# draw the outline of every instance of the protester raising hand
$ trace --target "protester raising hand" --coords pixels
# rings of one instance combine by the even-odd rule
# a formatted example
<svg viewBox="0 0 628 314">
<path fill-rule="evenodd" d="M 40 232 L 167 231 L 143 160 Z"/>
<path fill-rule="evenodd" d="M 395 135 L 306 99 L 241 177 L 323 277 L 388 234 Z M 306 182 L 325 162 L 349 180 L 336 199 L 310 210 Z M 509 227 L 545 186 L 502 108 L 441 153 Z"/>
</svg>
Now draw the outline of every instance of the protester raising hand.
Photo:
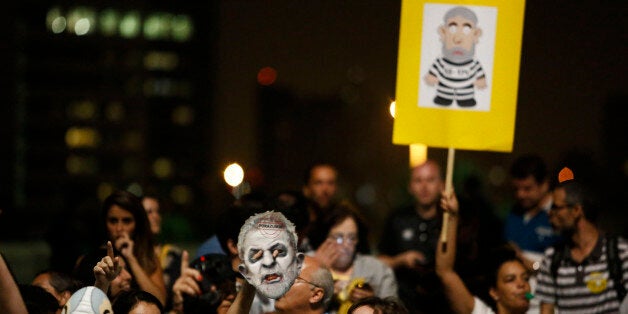
<svg viewBox="0 0 628 314">
<path fill-rule="evenodd" d="M 153 240 L 147 216 L 139 198 L 130 192 L 118 190 L 109 195 L 103 202 L 101 219 L 106 237 L 103 242 L 110 241 L 114 250 L 119 251 L 133 280 L 141 290 L 151 293 L 165 305 L 167 298 L 163 272 L 153 248 Z M 95 263 L 102 260 L 103 252 L 108 247 L 102 246 L 95 250 L 80 257 L 74 272 L 80 280 L 84 281 L 88 280 L 85 275 L 93 276 L 91 273 Z M 89 270 L 89 274 L 84 273 Z M 107 257 L 111 255 L 106 253 Z"/>
<path fill-rule="evenodd" d="M 187 251 L 183 251 L 181 265 L 181 275 L 175 282 L 173 286 L 173 310 L 179 313 L 183 313 L 184 294 L 193 296 L 197 296 L 201 294 L 201 289 L 198 282 L 202 280 L 202 276 L 200 272 L 193 268 L 189 267 L 189 255 Z"/>
<path fill-rule="evenodd" d="M 95 278 L 95 282 L 94 286 L 102 290 L 103 292 L 107 293 L 111 282 L 119 275 L 122 270 L 122 266 L 120 263 L 120 257 L 114 256 L 113 245 L 109 240 L 107 243 L 107 255 L 103 257 L 101 261 L 97 263 L 93 270 Z"/>
</svg>

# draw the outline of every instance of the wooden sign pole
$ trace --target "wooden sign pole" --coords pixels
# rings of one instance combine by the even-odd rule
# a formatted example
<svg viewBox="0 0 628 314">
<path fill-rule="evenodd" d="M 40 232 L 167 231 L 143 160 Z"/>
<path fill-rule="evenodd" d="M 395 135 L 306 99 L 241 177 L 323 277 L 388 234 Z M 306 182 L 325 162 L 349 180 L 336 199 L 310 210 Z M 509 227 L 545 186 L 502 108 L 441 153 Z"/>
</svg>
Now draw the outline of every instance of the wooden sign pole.
<svg viewBox="0 0 628 314">
<path fill-rule="evenodd" d="M 452 189 L 453 170 L 455 153 L 455 149 L 450 147 L 448 151 L 445 187 L 445 195 L 448 196 L 452 193 Z M 445 212 L 443 215 L 442 227 L 440 236 L 443 244 L 442 247 L 444 253 L 447 249 L 447 233 L 448 227 L 449 213 Z"/>
</svg>

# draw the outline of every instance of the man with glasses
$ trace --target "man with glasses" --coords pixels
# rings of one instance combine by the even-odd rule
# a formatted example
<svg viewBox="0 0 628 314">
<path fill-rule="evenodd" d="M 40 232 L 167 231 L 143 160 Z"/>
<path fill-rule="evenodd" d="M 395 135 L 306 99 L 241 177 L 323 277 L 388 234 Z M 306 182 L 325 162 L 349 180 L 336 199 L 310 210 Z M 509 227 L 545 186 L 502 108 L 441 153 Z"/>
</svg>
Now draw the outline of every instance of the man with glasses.
<svg viewBox="0 0 628 314">
<path fill-rule="evenodd" d="M 334 288 L 334 284 L 331 273 L 314 258 L 306 255 L 302 270 L 290 289 L 283 296 L 276 300 L 275 307 L 277 313 L 323 313 L 333 294 Z"/>
<path fill-rule="evenodd" d="M 553 193 L 554 202 L 550 212 L 550 220 L 554 228 L 562 234 L 565 241 L 565 245 L 557 245 L 547 250 L 540 269 L 536 294 L 541 303 L 541 313 L 554 313 L 555 308 L 561 312 L 578 313 L 618 313 L 620 305 L 628 288 L 628 242 L 624 239 L 607 235 L 596 226 L 598 210 L 595 200 L 590 189 L 574 179 L 569 179 L 558 184 Z"/>
<path fill-rule="evenodd" d="M 305 256 L 299 276 L 297 276 L 289 290 L 275 301 L 275 313 L 323 314 L 333 295 L 334 287 L 334 283 L 330 271 L 313 257 L 309 256 Z M 243 286 L 227 313 L 230 314 L 248 314 L 251 308 L 255 294 L 255 287 L 248 282 L 244 282 Z"/>
</svg>

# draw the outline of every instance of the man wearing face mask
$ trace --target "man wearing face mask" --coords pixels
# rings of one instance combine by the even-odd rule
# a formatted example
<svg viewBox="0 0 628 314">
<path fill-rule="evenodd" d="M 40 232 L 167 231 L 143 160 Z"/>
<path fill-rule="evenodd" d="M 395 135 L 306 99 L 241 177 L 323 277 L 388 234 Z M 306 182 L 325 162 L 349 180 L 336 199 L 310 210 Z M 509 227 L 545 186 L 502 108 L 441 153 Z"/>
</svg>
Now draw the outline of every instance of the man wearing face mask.
<svg viewBox="0 0 628 314">
<path fill-rule="evenodd" d="M 297 237 L 294 224 L 286 219 L 280 212 L 266 212 L 257 214 L 247 219 L 241 229 L 238 240 L 239 259 L 244 262 L 239 266 L 239 270 L 246 280 L 254 286 L 260 294 L 269 298 L 276 299 L 280 297 L 290 288 L 300 271 L 304 257 L 303 253 L 297 253 Z"/>
<path fill-rule="evenodd" d="M 475 47 L 482 33 L 481 29 L 477 27 L 478 21 L 476 14 L 466 7 L 454 7 L 445 14 L 443 24 L 437 29 L 442 43 L 442 56 L 436 59 L 425 78 L 427 84 L 431 86 L 437 86 L 437 94 L 434 100 L 435 105 L 448 106 L 455 100 L 460 107 L 471 107 L 477 105 L 474 96 L 474 87 L 482 89 L 487 87 L 485 74 L 478 60 L 474 58 L 475 54 Z"/>
</svg>

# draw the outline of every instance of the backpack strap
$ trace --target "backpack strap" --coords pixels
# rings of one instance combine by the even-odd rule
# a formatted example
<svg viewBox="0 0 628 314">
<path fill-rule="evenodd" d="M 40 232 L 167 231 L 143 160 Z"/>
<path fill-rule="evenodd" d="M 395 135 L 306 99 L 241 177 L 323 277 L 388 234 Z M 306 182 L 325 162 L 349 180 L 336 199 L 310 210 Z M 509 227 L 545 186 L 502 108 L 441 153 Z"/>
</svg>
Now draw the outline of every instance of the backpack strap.
<svg viewBox="0 0 628 314">
<path fill-rule="evenodd" d="M 556 305 L 558 302 L 558 282 L 557 284 L 558 269 L 561 265 L 561 261 L 565 258 L 566 254 L 566 249 L 567 245 L 564 241 L 560 241 L 554 245 L 554 254 L 552 255 L 550 267 L 550 273 L 553 279 L 554 283 L 554 294 Z"/>
<path fill-rule="evenodd" d="M 561 265 L 561 261 L 565 258 L 566 254 L 566 244 L 562 241 L 554 245 L 554 254 L 552 255 L 550 267 L 550 272 L 553 278 L 555 283 L 557 278 L 558 273 L 558 269 Z"/>
<path fill-rule="evenodd" d="M 606 238 L 606 245 L 607 261 L 609 272 L 610 278 L 612 278 L 619 302 L 621 303 L 626 295 L 626 289 L 623 284 L 622 265 L 618 250 L 618 240 L 616 235 L 608 235 Z"/>
</svg>

